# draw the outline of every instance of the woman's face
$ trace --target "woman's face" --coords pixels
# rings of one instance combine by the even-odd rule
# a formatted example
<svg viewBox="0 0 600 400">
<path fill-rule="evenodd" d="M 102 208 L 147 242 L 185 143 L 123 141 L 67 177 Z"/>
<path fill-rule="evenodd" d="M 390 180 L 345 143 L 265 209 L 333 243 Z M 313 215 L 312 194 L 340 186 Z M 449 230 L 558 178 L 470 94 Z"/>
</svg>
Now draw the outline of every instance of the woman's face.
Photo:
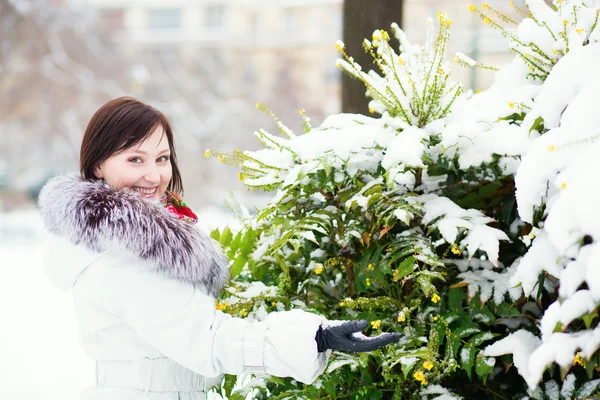
<svg viewBox="0 0 600 400">
<path fill-rule="evenodd" d="M 170 151 L 167 137 L 164 133 L 162 125 L 158 125 L 151 135 L 142 142 L 113 155 L 94 169 L 95 177 L 102 178 L 112 187 L 116 189 L 126 188 L 139 192 L 142 196 L 150 199 L 157 200 L 165 193 L 172 176 L 172 167 L 170 161 Z"/>
</svg>

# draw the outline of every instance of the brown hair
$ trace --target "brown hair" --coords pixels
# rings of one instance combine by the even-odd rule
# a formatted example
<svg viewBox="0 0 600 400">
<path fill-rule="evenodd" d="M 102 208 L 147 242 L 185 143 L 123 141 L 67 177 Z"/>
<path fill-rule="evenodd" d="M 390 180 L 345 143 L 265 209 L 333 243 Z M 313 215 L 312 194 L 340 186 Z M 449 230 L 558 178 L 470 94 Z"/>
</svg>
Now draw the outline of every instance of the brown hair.
<svg viewBox="0 0 600 400">
<path fill-rule="evenodd" d="M 183 194 L 183 185 L 177 162 L 174 144 L 172 128 L 164 114 L 152 107 L 130 97 L 120 97 L 105 104 L 93 115 L 86 129 L 83 139 L 80 152 L 80 171 L 83 178 L 87 180 L 98 180 L 94 173 L 94 168 L 113 155 L 141 142 L 151 135 L 155 128 L 160 124 L 167 137 L 171 154 L 170 161 L 172 168 L 172 177 L 167 189 L 178 194 Z"/>
</svg>

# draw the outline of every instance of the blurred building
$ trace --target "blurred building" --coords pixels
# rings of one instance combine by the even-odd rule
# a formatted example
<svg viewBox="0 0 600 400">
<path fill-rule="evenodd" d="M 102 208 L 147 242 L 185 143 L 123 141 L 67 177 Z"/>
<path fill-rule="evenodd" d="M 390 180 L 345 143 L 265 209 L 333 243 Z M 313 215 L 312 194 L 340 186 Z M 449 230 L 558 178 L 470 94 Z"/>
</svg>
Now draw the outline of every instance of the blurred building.
<svg viewBox="0 0 600 400">
<path fill-rule="evenodd" d="M 257 101 L 264 102 L 275 111 L 286 113 L 285 108 L 293 106 L 295 113 L 301 106 L 317 121 L 340 110 L 340 72 L 335 66 L 336 52 L 334 42 L 342 36 L 342 0 L 138 0 L 82 0 L 88 5 L 96 9 L 103 26 L 110 35 L 113 45 L 125 48 L 134 53 L 159 48 L 176 48 L 183 62 L 192 62 L 200 54 L 210 54 L 212 58 L 218 59 L 220 76 L 211 79 L 222 78 L 241 83 L 237 89 L 230 92 L 230 96 L 248 98 L 253 106 Z"/>
</svg>

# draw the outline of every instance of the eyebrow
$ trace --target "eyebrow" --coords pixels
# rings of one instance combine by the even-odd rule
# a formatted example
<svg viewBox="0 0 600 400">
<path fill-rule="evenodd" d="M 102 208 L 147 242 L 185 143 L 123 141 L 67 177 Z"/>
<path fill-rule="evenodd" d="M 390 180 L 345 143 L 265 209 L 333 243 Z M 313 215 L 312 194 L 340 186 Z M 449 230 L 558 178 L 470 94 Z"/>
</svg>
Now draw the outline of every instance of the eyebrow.
<svg viewBox="0 0 600 400">
<path fill-rule="evenodd" d="M 132 152 L 147 155 L 148 153 L 142 150 L 132 150 Z M 168 152 L 170 152 L 170 150 L 168 147 L 167 149 L 163 150 L 157 154 L 162 154 Z"/>
</svg>

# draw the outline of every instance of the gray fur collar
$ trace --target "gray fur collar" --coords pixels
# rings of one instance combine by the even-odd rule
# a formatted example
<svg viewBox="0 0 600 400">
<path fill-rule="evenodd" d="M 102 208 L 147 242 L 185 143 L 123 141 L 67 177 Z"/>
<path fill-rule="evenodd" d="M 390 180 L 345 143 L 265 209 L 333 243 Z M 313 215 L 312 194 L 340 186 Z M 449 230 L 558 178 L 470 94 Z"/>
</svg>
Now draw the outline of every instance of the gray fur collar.
<svg viewBox="0 0 600 400">
<path fill-rule="evenodd" d="M 91 250 L 99 252 L 115 250 L 124 251 L 146 261 L 157 271 L 173 278 L 193 283 L 203 284 L 211 295 L 216 296 L 229 278 L 229 263 L 219 244 L 194 225 L 179 219 L 165 210 L 159 205 L 145 199 L 133 192 L 113 189 L 102 181 L 85 181 L 74 175 L 66 175 L 53 178 L 43 187 L 39 197 L 39 205 L 42 218 L 46 227 L 50 232 L 67 238 L 74 244 L 80 244 Z"/>
</svg>

